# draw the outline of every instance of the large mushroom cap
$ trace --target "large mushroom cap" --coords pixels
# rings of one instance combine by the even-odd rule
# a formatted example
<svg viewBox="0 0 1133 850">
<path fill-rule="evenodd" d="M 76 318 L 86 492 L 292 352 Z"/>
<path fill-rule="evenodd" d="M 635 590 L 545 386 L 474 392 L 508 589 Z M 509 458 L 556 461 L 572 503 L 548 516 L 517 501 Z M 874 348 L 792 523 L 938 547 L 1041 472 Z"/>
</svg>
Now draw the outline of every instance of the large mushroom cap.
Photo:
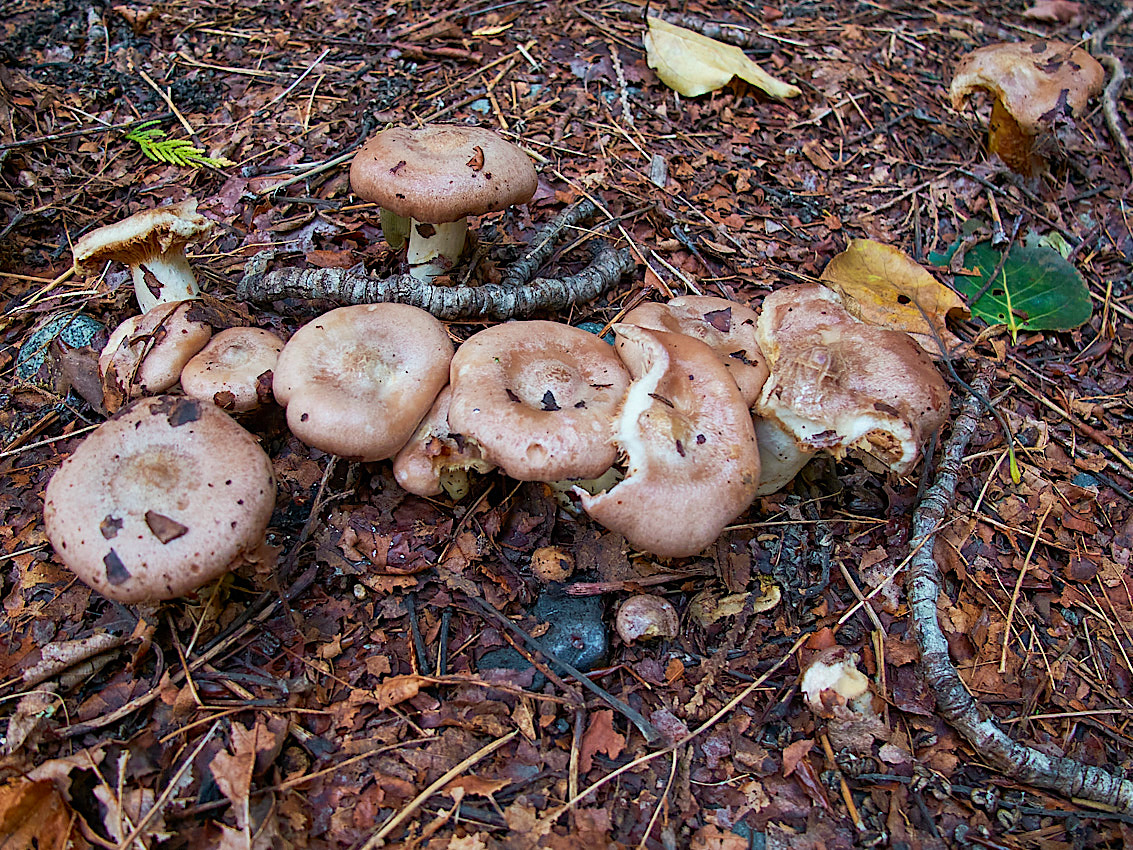
<svg viewBox="0 0 1133 850">
<path fill-rule="evenodd" d="M 678 296 L 665 304 L 645 303 L 627 313 L 622 322 L 652 329 L 682 333 L 703 341 L 716 351 L 736 381 L 748 406 L 755 403 L 769 373 L 766 362 L 756 340 L 757 313 L 749 307 L 725 299 L 712 296 Z"/>
<path fill-rule="evenodd" d="M 627 476 L 608 491 L 593 496 L 575 488 L 587 513 L 606 527 L 621 533 L 632 545 L 661 557 L 682 557 L 696 554 L 715 540 L 727 525 L 752 503 L 760 474 L 760 463 L 752 417 L 736 385 L 714 351 L 704 343 L 681 334 L 653 331 L 630 324 L 614 325 L 620 355 L 634 377 L 618 417 L 615 443 L 627 455 Z"/>
<path fill-rule="evenodd" d="M 289 429 L 304 443 L 340 456 L 363 460 L 379 460 L 393 456 L 407 442 L 447 381 L 453 346 L 443 325 L 428 312 L 407 304 L 380 303 L 342 307 L 331 311 L 300 328 L 287 343 L 279 357 L 273 378 L 273 391 L 278 402 L 286 407 Z"/>
<path fill-rule="evenodd" d="M 827 449 L 840 454 L 852 445 L 864 447 L 899 473 L 907 473 L 916 461 L 921 441 L 942 424 L 948 412 L 949 390 L 928 356 L 907 334 L 861 323 L 847 313 L 836 293 L 817 284 L 800 284 L 776 290 L 764 300 L 758 326 L 759 342 L 772 371 L 755 410 L 759 416 L 775 419 L 807 451 Z"/>
<path fill-rule="evenodd" d="M 212 222 L 196 212 L 197 200 L 191 198 L 165 207 L 142 211 L 122 220 L 87 233 L 75 243 L 73 253 L 76 270 L 81 274 L 96 274 L 105 262 L 113 260 L 130 265 L 136 265 L 157 254 L 182 247 L 189 241 L 208 232 L 212 226 Z"/>
<path fill-rule="evenodd" d="M 615 411 L 629 383 L 629 376 L 611 347 L 591 333 L 559 323 L 535 320 L 504 323 L 479 332 L 462 344 L 452 361 L 449 421 L 452 430 L 478 442 L 488 459 L 515 479 L 549 482 L 569 478 L 592 478 L 601 475 L 614 461 L 617 453 L 611 441 Z"/>
<path fill-rule="evenodd" d="M 184 397 L 162 396 L 136 402 L 92 432 L 62 465 L 48 484 L 44 511 L 47 534 L 60 558 L 85 582 L 105 596 L 125 603 L 169 599 L 189 592 L 228 571 L 243 555 L 259 548 L 276 500 L 272 463 L 253 437 L 215 406 Z"/>
<path fill-rule="evenodd" d="M 367 141 L 354 158 L 350 172 L 351 187 L 359 195 L 398 215 L 421 222 L 440 223 L 456 221 L 468 215 L 478 215 L 528 201 L 536 190 L 537 176 L 530 159 L 522 150 L 488 129 L 450 125 L 428 125 L 420 128 L 393 128 L 381 131 Z"/>
<path fill-rule="evenodd" d="M 968 96 L 977 89 L 989 91 L 999 99 L 1025 132 L 1033 134 L 1049 123 L 1053 110 L 1068 108 L 1075 116 L 1084 113 L 1089 98 L 1102 90 L 1105 74 L 1099 63 L 1084 49 L 1056 41 L 991 44 L 975 50 L 961 60 L 950 86 L 950 96 L 953 108 L 959 110 Z"/>
</svg>

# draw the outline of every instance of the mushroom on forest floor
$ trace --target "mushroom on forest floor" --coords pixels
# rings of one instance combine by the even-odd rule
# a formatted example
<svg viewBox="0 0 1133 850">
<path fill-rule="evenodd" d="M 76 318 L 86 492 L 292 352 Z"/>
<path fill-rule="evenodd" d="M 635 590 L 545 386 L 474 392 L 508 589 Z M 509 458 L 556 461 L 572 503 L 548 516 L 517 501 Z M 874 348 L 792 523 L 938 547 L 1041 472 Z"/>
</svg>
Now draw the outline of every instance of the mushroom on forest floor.
<svg viewBox="0 0 1133 850">
<path fill-rule="evenodd" d="M 293 434 L 308 445 L 339 456 L 368 462 L 393 457 L 407 442 L 447 381 L 454 348 L 443 325 L 426 311 L 406 304 L 381 303 L 336 308 L 304 325 L 289 339 L 278 359 L 272 380 L 275 399 L 286 408 L 288 425 Z"/>
<path fill-rule="evenodd" d="M 463 253 L 467 234 L 467 216 L 502 210 L 531 199 L 537 186 L 537 175 L 528 155 L 489 129 L 451 125 L 428 125 L 417 128 L 393 128 L 381 131 L 367 141 L 352 161 L 350 176 L 352 190 L 360 197 L 378 204 L 383 212 L 383 229 L 394 220 L 388 213 L 409 220 L 407 258 L 411 275 L 426 282 L 450 269 Z M 398 238 L 387 232 L 387 242 L 398 248 Z"/>
<path fill-rule="evenodd" d="M 106 597 L 128 603 L 161 600 L 183 595 L 222 575 L 260 548 L 276 499 L 271 461 L 253 437 L 214 405 L 183 397 L 160 396 L 139 401 L 97 427 L 64 462 L 47 485 L 44 512 L 46 532 L 58 555 L 78 577 Z"/>
<path fill-rule="evenodd" d="M 248 412 L 272 399 L 272 374 L 284 344 L 279 337 L 269 331 L 251 327 L 233 327 L 219 332 L 195 355 L 185 365 L 180 374 L 181 386 L 186 395 L 204 401 L 209 401 L 227 411 Z"/>
<path fill-rule="evenodd" d="M 443 388 L 414 434 L 393 459 L 394 478 L 403 489 L 416 495 L 429 497 L 447 493 L 453 500 L 460 500 L 469 491 L 468 471 L 487 472 L 495 466 L 485 459 L 477 443 L 454 432 L 448 421 L 448 416 L 452 392 L 450 385 Z"/>
<path fill-rule="evenodd" d="M 959 110 L 968 96 L 976 90 L 988 91 L 994 98 L 988 132 L 989 153 L 996 154 L 1014 171 L 1030 177 L 1045 167 L 1045 158 L 1034 149 L 1035 138 L 1049 128 L 1060 114 L 1082 115 L 1089 98 L 1102 92 L 1106 72 L 1085 49 L 1056 41 L 995 44 L 976 49 L 961 60 L 950 86 L 950 98 L 954 109 Z"/>
<path fill-rule="evenodd" d="M 72 247 L 76 272 L 86 275 L 96 274 L 107 261 L 119 261 L 130 267 L 134 283 L 136 297 L 142 314 L 159 304 L 196 298 L 200 291 L 184 252 L 187 243 L 211 230 L 212 222 L 196 212 L 197 202 L 193 197 L 176 204 L 143 211 L 115 223 L 101 227 L 86 234 Z"/>
</svg>

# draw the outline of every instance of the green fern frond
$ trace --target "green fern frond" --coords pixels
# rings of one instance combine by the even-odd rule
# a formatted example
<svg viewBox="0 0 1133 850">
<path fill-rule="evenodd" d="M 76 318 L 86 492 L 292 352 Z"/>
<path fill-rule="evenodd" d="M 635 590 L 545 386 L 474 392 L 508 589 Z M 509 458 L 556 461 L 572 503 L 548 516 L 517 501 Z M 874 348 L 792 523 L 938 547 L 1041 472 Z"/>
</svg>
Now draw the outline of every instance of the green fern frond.
<svg viewBox="0 0 1133 850">
<path fill-rule="evenodd" d="M 125 134 L 126 138 L 138 144 L 144 156 L 153 161 L 165 163 L 181 167 L 199 168 L 203 166 L 222 167 L 235 165 L 232 161 L 225 158 L 215 158 L 207 156 L 205 152 L 186 139 L 167 139 L 165 132 L 156 126 L 157 120 L 140 124 Z"/>
</svg>

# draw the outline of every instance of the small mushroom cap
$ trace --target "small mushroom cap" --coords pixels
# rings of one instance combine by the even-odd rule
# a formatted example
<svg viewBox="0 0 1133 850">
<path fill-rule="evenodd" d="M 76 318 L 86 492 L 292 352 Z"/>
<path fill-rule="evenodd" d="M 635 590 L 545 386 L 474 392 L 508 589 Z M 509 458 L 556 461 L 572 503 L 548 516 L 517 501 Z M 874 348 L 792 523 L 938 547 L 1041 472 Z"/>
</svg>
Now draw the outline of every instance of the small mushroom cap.
<svg viewBox="0 0 1133 850">
<path fill-rule="evenodd" d="M 182 397 L 161 396 L 136 402 L 92 431 L 56 472 L 47 486 L 44 514 L 47 534 L 58 555 L 83 581 L 108 598 L 128 603 L 159 600 L 184 595 L 221 575 L 260 546 L 275 503 L 275 484 L 270 460 L 251 435 L 213 405 Z"/>
<path fill-rule="evenodd" d="M 234 327 L 219 332 L 193 357 L 187 362 L 181 372 L 180 379 L 183 391 L 191 397 L 212 402 L 225 410 L 244 412 L 253 410 L 272 398 L 272 374 L 284 343 L 279 337 L 267 330 L 249 327 Z"/>
<path fill-rule="evenodd" d="M 443 223 L 498 210 L 530 200 L 537 186 L 537 176 L 530 158 L 520 149 L 488 129 L 450 125 L 427 125 L 419 128 L 392 128 L 379 132 L 365 143 L 353 160 L 350 172 L 351 187 L 357 195 L 399 215 L 422 222 Z"/>
<path fill-rule="evenodd" d="M 447 381 L 453 346 L 443 325 L 428 312 L 407 304 L 381 303 L 342 307 L 328 312 L 299 329 L 285 345 L 279 357 L 273 377 L 273 391 L 278 402 L 287 408 L 288 427 L 303 443 L 338 456 L 368 461 L 393 457 L 409 439 Z"/>
<path fill-rule="evenodd" d="M 905 333 L 861 323 L 846 312 L 837 293 L 817 284 L 800 284 L 781 288 L 765 298 L 758 326 L 759 342 L 772 370 L 755 410 L 760 417 L 776 419 L 786 432 L 794 436 L 803 451 L 826 449 L 838 454 L 855 445 L 867 449 L 901 474 L 911 470 L 918 456 L 920 442 L 942 425 L 948 411 L 949 390 L 927 354 Z"/>
<path fill-rule="evenodd" d="M 677 612 L 673 605 L 663 597 L 651 594 L 641 594 L 630 597 L 622 602 L 615 617 L 615 627 L 619 636 L 626 643 L 644 639 L 673 638 L 678 634 L 680 622 Z"/>
<path fill-rule="evenodd" d="M 87 233 L 74 246 L 73 253 L 76 271 L 82 275 L 96 274 L 105 262 L 113 260 L 133 266 L 152 256 L 174 249 L 180 250 L 189 241 L 208 232 L 212 226 L 212 222 L 196 212 L 197 199 L 189 198 L 182 202 L 165 207 L 142 211 L 122 220 Z"/>
<path fill-rule="evenodd" d="M 801 677 L 800 688 L 810 708 L 821 717 L 833 717 L 836 706 L 849 706 L 853 708 L 868 703 L 870 691 L 868 678 L 858 669 L 859 656 L 842 646 L 833 646 L 819 652 L 811 660 Z"/>
<path fill-rule="evenodd" d="M 1057 41 L 994 44 L 976 49 L 962 59 L 950 86 L 950 96 L 953 108 L 959 110 L 968 96 L 977 89 L 989 91 L 998 98 L 1025 133 L 1033 135 L 1050 123 L 1053 110 L 1068 108 L 1075 116 L 1084 113 L 1089 98 L 1101 92 L 1106 77 L 1103 68 L 1086 50 Z"/>
<path fill-rule="evenodd" d="M 393 463 L 394 476 L 399 485 L 408 492 L 424 497 L 440 495 L 443 491 L 442 474 L 449 470 L 472 469 L 484 472 L 493 468 L 492 464 L 484 459 L 478 445 L 452 432 L 448 420 L 452 390 L 447 384 L 441 391 L 428 412 L 409 441 L 398 451 Z"/>
<path fill-rule="evenodd" d="M 750 406 L 756 402 L 769 373 L 766 362 L 756 340 L 757 313 L 749 307 L 725 299 L 712 296 L 679 296 L 662 305 L 657 303 L 645 303 L 627 313 L 623 322 L 653 329 L 681 333 L 705 342 L 716 351 L 736 381 L 746 402 Z"/>
<path fill-rule="evenodd" d="M 448 419 L 452 430 L 476 441 L 489 459 L 514 479 L 547 482 L 570 478 L 594 478 L 606 471 L 617 457 L 612 441 L 613 417 L 631 379 L 611 347 L 591 333 L 559 323 L 538 320 L 509 322 L 478 332 L 462 344 L 453 359 L 451 371 L 452 397 Z"/>
<path fill-rule="evenodd" d="M 627 457 L 627 477 L 606 492 L 594 495 L 574 489 L 587 513 L 603 525 L 622 534 L 633 546 L 662 557 L 682 557 L 696 554 L 713 542 L 727 525 L 751 505 L 759 479 L 760 464 L 752 415 L 717 353 L 704 343 L 682 334 L 649 330 L 631 324 L 615 324 L 618 352 L 634 377 L 620 410 L 614 441 Z"/>
<path fill-rule="evenodd" d="M 146 313 L 128 318 L 112 332 L 99 358 L 99 373 L 102 380 L 106 409 L 113 411 L 129 400 L 166 391 L 177 384 L 183 367 L 209 342 L 213 328 L 198 315 L 197 302 L 191 300 L 159 304 Z"/>
</svg>

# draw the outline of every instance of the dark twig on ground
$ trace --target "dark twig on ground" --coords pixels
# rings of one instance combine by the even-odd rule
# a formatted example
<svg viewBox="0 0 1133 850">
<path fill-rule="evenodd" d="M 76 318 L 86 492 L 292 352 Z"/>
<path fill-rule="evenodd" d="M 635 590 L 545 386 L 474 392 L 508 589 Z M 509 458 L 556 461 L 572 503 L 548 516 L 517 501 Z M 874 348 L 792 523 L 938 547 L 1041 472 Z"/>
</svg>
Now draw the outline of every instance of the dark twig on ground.
<svg viewBox="0 0 1133 850">
<path fill-rule="evenodd" d="M 939 623 L 936 604 L 941 591 L 941 574 L 933 553 L 938 531 L 944 526 L 960 476 L 964 453 L 976 429 L 982 404 L 979 396 L 987 396 L 994 368 L 989 365 L 971 382 L 975 392 L 966 398 L 945 447 L 935 481 L 916 509 L 913 522 L 913 549 L 906 586 L 909 604 L 921 652 L 921 665 L 942 716 L 968 740 L 977 753 L 1011 778 L 1072 797 L 1102 803 L 1127 814 L 1133 814 L 1133 782 L 1119 778 L 1099 768 L 1085 765 L 1074 759 L 1049 755 L 1012 740 L 969 694 L 951 660 L 948 644 Z"/>
<path fill-rule="evenodd" d="M 1108 130 L 1127 167 L 1133 173 L 1133 152 L 1127 135 L 1121 123 L 1117 108 L 1117 103 L 1126 79 L 1126 74 L 1122 62 L 1117 56 L 1105 52 L 1105 40 L 1133 16 L 1133 6 L 1127 5 L 1113 19 L 1095 32 L 1090 41 L 1090 51 L 1106 69 L 1110 78 L 1102 94 L 1103 112 Z"/>
</svg>

